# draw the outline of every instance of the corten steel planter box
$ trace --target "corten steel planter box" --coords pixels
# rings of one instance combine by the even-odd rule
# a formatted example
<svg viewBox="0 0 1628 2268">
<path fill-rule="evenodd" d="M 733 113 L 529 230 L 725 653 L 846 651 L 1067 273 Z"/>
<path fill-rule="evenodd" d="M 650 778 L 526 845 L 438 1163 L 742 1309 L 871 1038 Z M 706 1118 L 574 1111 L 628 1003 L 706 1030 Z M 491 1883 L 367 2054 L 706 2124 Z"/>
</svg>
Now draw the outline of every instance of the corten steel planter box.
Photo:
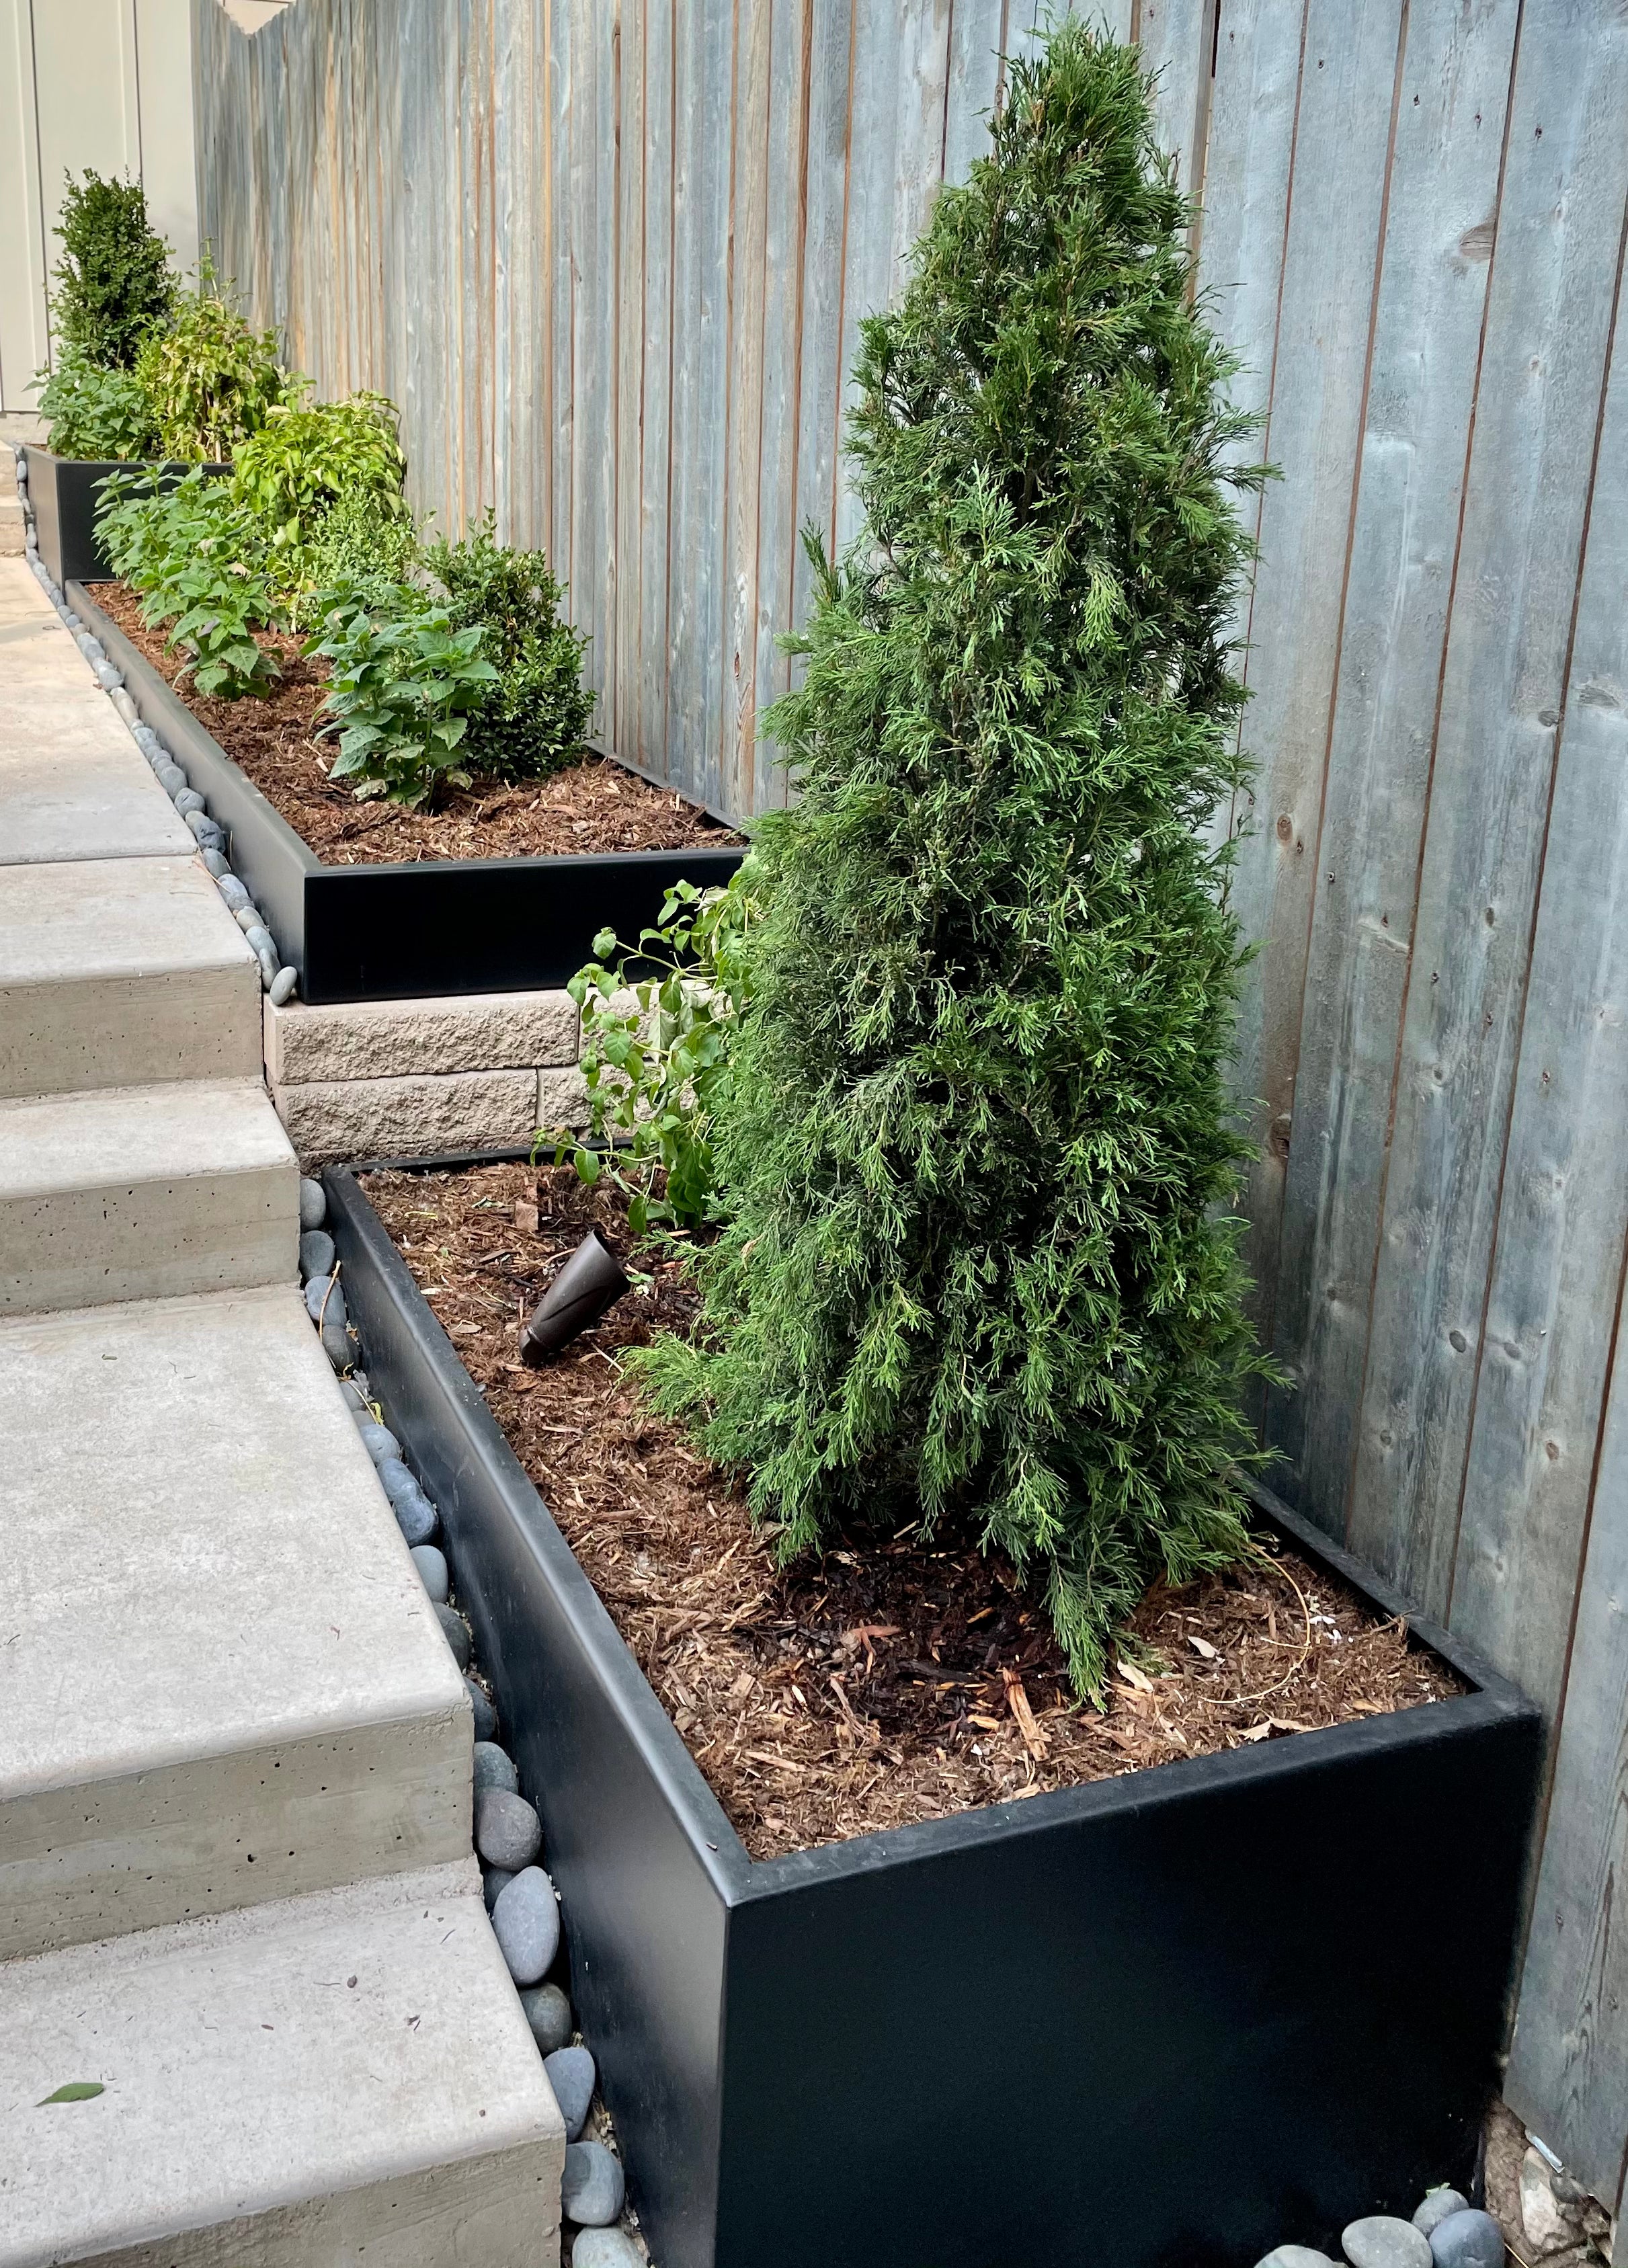
<svg viewBox="0 0 1628 2268">
<path fill-rule="evenodd" d="M 176 484 L 188 473 L 197 468 L 214 477 L 230 472 L 228 465 L 195 466 L 176 462 L 159 465 L 133 460 L 85 460 L 63 457 L 36 445 L 26 446 L 29 497 L 34 514 L 40 553 L 54 580 L 65 591 L 69 582 L 105 579 L 114 572 L 94 528 L 99 484 L 111 475 L 158 471 L 167 487 Z"/>
<path fill-rule="evenodd" d="M 551 988 L 562 985 L 591 958 L 593 937 L 608 925 L 630 940 L 655 922 L 667 891 L 680 878 L 706 887 L 727 882 L 744 856 L 739 848 L 432 861 L 347 866 L 324 865 L 79 583 L 63 585 L 68 602 L 118 666 L 142 718 L 166 741 L 227 835 L 229 860 L 266 916 L 284 961 L 297 968 L 301 999 L 313 1005 Z"/>
<path fill-rule="evenodd" d="M 1536 1712 L 1442 1631 L 1418 1629 L 1473 1687 L 1466 1697 L 761 1863 L 750 1860 L 348 1168 L 327 1174 L 334 1229 L 372 1382 L 443 1516 L 459 1587 L 564 1900 L 571 1990 L 627 2158 L 630 2191 L 660 2268 L 1243 2268 L 1280 2241 L 1329 2246 L 1349 2218 L 1383 2208 L 1409 2213 L 1428 2183 L 1473 2178 L 1478 2124 L 1494 2080 L 1540 1736 Z M 1399 1600 L 1264 1491 L 1259 1505 L 1297 1548 L 1392 1614 Z"/>
</svg>

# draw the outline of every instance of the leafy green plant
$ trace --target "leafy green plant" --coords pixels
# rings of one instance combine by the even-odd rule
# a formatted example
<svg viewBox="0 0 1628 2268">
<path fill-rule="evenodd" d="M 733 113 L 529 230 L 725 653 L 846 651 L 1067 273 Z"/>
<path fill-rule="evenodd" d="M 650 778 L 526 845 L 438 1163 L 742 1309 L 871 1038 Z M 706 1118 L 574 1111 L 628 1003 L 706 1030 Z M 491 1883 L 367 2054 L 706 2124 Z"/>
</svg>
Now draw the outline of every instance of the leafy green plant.
<svg viewBox="0 0 1628 2268">
<path fill-rule="evenodd" d="M 1262 1363 L 1245 1323 L 1233 1200 L 1241 1154 L 1222 1083 L 1241 952 L 1225 894 L 1229 867 L 1201 822 L 1248 775 L 1235 742 L 1243 696 L 1227 665 L 1228 608 L 1250 550 L 1226 490 L 1264 477 L 1229 461 L 1246 424 L 1226 406 L 1230 363 L 1190 292 L 1189 211 L 1159 151 L 1137 55 L 1066 22 L 1010 72 L 990 157 L 939 196 L 900 303 L 863 324 L 850 444 L 867 522 L 860 544 L 836 566 L 810 541 L 817 578 L 803 680 L 766 721 L 802 783 L 799 803 L 762 823 L 752 999 L 737 1026 L 711 1135 L 723 1231 L 696 1255 L 702 1330 L 659 1341 L 643 1364 L 660 1406 L 689 1417 L 710 1454 L 749 1476 L 750 1501 L 785 1558 L 814 1545 L 846 1513 L 977 1538 L 1038 1583 L 1080 1691 L 1099 1689 L 1115 1631 L 1156 1576 L 1183 1582 L 1247 1548 L 1235 1465 L 1254 1456 L 1240 1401 Z"/>
<path fill-rule="evenodd" d="M 591 1185 L 606 1174 L 628 1195 L 630 1225 L 637 1236 L 653 1220 L 692 1229 L 712 1217 L 715 1189 L 711 1127 L 731 1075 L 730 1040 L 752 991 L 749 939 L 758 912 L 749 859 L 724 887 L 704 889 L 681 880 L 667 894 L 657 922 L 630 947 L 608 929 L 594 939 L 595 960 L 572 976 L 568 988 L 582 1013 L 582 1058 L 593 1133 L 610 1145 L 605 1153 L 589 1149 L 561 1129 L 540 1131 L 537 1150 L 553 1145 L 556 1164 L 571 1155 L 579 1179 Z"/>
<path fill-rule="evenodd" d="M 580 755 L 597 697 L 581 682 L 581 659 L 587 643 L 557 615 L 564 588 L 550 575 L 544 553 L 512 549 L 496 542 L 491 512 L 460 541 L 441 541 L 426 549 L 424 563 L 446 591 L 448 618 L 460 629 L 478 624 L 483 632 L 482 651 L 494 666 L 497 678 L 469 718 L 469 755 L 476 770 L 510 779 L 533 777 L 556 770 Z"/>
<path fill-rule="evenodd" d="M 87 169 L 79 183 L 65 174 L 66 189 L 55 225 L 63 255 L 54 272 L 59 286 L 51 305 L 58 360 L 65 348 L 92 367 L 128 372 L 149 331 L 168 319 L 176 290 L 167 245 L 149 224 L 144 189 L 139 183 L 103 179 Z"/>
<path fill-rule="evenodd" d="M 305 556 L 323 520 L 341 501 L 371 510 L 376 521 L 411 519 L 401 490 L 406 465 L 398 434 L 398 412 L 386 396 L 364 392 L 342 401 L 319 404 L 285 399 L 269 407 L 262 423 L 239 444 L 233 461 L 232 484 L 235 496 L 259 520 L 288 580 L 299 582 L 308 571 Z"/>
<path fill-rule="evenodd" d="M 263 569 L 264 550 L 251 519 L 233 500 L 227 483 L 195 470 L 168 489 L 154 475 L 117 475 L 107 482 L 97 526 L 115 571 L 142 594 L 142 616 L 149 627 L 166 626 L 166 643 L 186 657 L 183 672 L 203 696 L 235 699 L 264 693 L 281 673 L 276 658 L 260 644 L 254 633 L 277 620 L 276 601 Z"/>
<path fill-rule="evenodd" d="M 421 564 L 417 531 L 410 513 L 383 506 L 377 495 L 343 495 L 315 525 L 302 556 L 303 582 L 295 600 L 298 622 L 309 627 L 347 601 L 359 602 L 374 615 L 404 616 L 429 606 L 429 596 L 416 578 Z"/>
<path fill-rule="evenodd" d="M 65 342 L 58 347 L 55 366 L 38 397 L 40 413 L 50 421 L 50 446 L 59 456 L 92 460 L 131 460 L 150 457 L 158 446 L 158 436 L 144 387 L 136 374 L 128 369 L 98 365 L 76 346 Z"/>
<path fill-rule="evenodd" d="M 200 261 L 197 289 L 179 296 L 168 327 L 149 334 L 136 357 L 136 370 L 147 396 L 164 453 L 174 460 L 225 462 L 239 443 L 260 428 L 270 409 L 284 399 L 285 379 L 277 362 L 276 331 L 254 332 L 229 300 L 208 256 Z"/>
<path fill-rule="evenodd" d="M 331 668 L 321 733 L 338 733 L 340 752 L 331 777 L 353 779 L 357 798 L 381 796 L 412 809 L 427 802 L 446 784 L 468 786 L 470 777 L 459 760 L 470 711 L 497 673 L 479 653 L 482 633 L 478 625 L 455 631 L 445 610 L 427 607 L 405 616 L 381 619 L 358 600 L 337 605 L 304 651 L 327 659 Z"/>
</svg>

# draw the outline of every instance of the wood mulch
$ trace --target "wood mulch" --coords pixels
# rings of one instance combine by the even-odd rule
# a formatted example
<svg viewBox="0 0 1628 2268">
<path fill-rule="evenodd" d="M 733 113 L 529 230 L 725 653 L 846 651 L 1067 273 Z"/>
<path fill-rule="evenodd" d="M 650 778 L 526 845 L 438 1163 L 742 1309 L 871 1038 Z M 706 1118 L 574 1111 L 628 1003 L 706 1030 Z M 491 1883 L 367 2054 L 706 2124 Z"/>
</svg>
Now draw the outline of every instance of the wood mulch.
<svg viewBox="0 0 1628 2268">
<path fill-rule="evenodd" d="M 264 632 L 258 642 L 277 655 L 284 676 L 268 696 L 233 702 L 204 699 L 175 681 L 183 661 L 141 622 L 138 597 L 121 582 L 97 585 L 92 596 L 309 847 L 330 865 L 726 847 L 741 840 L 695 805 L 646 781 L 614 759 L 592 755 L 543 780 L 514 785 L 476 778 L 469 791 L 448 790 L 434 811 L 409 812 L 377 800 L 358 801 L 345 784 L 328 777 L 337 748 L 335 739 L 313 740 L 325 683 L 320 664 L 302 659 L 297 637 Z"/>
<path fill-rule="evenodd" d="M 698 1455 L 681 1429 L 652 1414 L 617 1363 L 620 1351 L 693 1320 L 695 1297 L 678 1261 L 632 1242 L 621 1196 L 606 1182 L 586 1190 L 569 1169 L 505 1164 L 453 1172 L 369 1175 L 365 1189 L 500 1425 L 755 1859 L 1427 1702 L 1465 1690 L 1450 1668 L 1262 1528 L 1260 1556 L 1230 1575 L 1147 1595 L 1100 1712 L 1077 1703 L 1040 1602 L 1026 1594 L 1008 1565 L 946 1537 L 930 1546 L 854 1529 L 833 1535 L 822 1556 L 778 1572 L 732 1482 Z M 560 1263 L 593 1225 L 642 1280 L 588 1333 L 538 1371 L 519 1363 L 519 1329 Z"/>
</svg>

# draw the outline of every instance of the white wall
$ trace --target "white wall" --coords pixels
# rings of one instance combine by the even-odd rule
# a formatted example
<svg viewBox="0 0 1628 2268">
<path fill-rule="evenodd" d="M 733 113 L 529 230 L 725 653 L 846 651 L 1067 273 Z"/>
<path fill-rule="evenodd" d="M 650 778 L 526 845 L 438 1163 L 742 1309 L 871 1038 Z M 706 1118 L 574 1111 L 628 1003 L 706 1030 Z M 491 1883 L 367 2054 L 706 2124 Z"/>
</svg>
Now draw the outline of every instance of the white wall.
<svg viewBox="0 0 1628 2268">
<path fill-rule="evenodd" d="M 0 0 L 0 412 L 26 411 L 33 403 L 34 374 L 49 358 L 47 291 L 61 251 L 54 225 L 63 191 L 65 170 L 142 180 L 152 224 L 168 239 L 179 266 L 191 268 L 197 255 L 189 0 Z"/>
</svg>

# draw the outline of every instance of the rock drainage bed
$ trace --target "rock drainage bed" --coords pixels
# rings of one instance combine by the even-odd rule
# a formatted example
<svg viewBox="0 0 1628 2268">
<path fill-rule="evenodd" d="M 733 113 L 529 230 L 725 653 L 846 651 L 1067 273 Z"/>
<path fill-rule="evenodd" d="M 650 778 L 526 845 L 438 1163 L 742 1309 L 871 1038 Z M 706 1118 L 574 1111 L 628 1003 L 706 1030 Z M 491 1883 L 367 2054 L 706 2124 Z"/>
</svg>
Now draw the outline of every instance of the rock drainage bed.
<svg viewBox="0 0 1628 2268">
<path fill-rule="evenodd" d="M 571 1170 L 499 1164 L 448 1172 L 372 1172 L 365 1189 L 507 1438 L 755 1859 L 1435 1701 L 1465 1690 L 1436 1655 L 1262 1528 L 1257 1555 L 1232 1574 L 1149 1595 L 1136 1617 L 1099 1710 L 1077 1701 L 1039 1599 L 1028 1595 L 1013 1570 L 963 1537 L 836 1535 L 821 1557 L 781 1572 L 732 1480 L 705 1462 L 680 1428 L 653 1415 L 622 1367 L 625 1351 L 693 1321 L 693 1296 L 674 1252 L 630 1238 L 623 1198 L 607 1178 L 586 1189 Z M 597 1228 L 636 1280 L 599 1323 L 539 1369 L 519 1360 L 519 1324 L 590 1227 Z"/>
<path fill-rule="evenodd" d="M 561 1961 L 563 1934 L 560 1899 L 545 1866 L 541 1817 L 520 1787 L 517 1768 L 501 1741 L 499 1714 L 474 1653 L 470 1627 L 458 1608 L 454 1571 L 441 1547 L 439 1514 L 411 1470 L 382 1407 L 374 1399 L 347 1310 L 320 1182 L 301 1179 L 299 1265 L 307 1309 L 389 1502 L 454 1659 L 463 1673 L 474 1712 L 474 1838 L 493 1932 L 519 1997 L 566 2127 L 567 2146 L 562 2191 L 562 2214 L 576 2229 L 571 2268 L 640 2268 L 647 2259 L 627 2203 L 622 2163 L 611 2123 L 598 2093 L 595 2059 L 577 2034 Z"/>
<path fill-rule="evenodd" d="M 325 686 L 318 664 L 301 656 L 299 639 L 287 634 L 261 633 L 258 643 L 276 655 L 283 675 L 269 695 L 229 701 L 201 697 L 184 678 L 184 659 L 166 647 L 162 632 L 144 624 L 138 596 L 117 581 L 96 585 L 97 602 L 306 843 L 329 865 L 726 847 L 741 840 L 682 797 L 645 780 L 614 759 L 591 754 L 545 778 L 513 783 L 478 778 L 468 792 L 451 789 L 435 810 L 409 811 L 379 800 L 359 801 L 346 785 L 328 777 L 337 742 L 314 738 Z"/>
</svg>

